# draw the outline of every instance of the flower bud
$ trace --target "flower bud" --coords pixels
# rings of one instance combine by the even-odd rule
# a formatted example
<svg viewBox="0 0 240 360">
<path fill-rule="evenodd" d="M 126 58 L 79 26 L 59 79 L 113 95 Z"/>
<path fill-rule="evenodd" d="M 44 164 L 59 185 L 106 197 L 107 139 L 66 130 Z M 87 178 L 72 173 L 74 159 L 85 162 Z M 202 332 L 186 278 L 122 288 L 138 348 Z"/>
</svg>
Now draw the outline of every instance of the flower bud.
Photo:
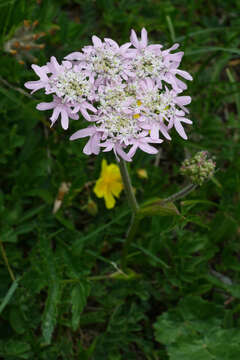
<svg viewBox="0 0 240 360">
<path fill-rule="evenodd" d="M 96 216 L 98 212 L 98 207 L 96 203 L 90 198 L 89 197 L 88 203 L 86 207 L 87 212 L 91 215 L 94 216 Z"/>
<path fill-rule="evenodd" d="M 138 169 L 137 172 L 137 174 L 140 179 L 148 179 L 148 174 L 146 170 L 141 168 L 142 169 Z"/>
<path fill-rule="evenodd" d="M 208 155 L 207 151 L 199 151 L 193 158 L 185 160 L 182 164 L 180 171 L 181 174 L 189 178 L 192 183 L 198 185 L 202 185 L 205 181 L 213 176 L 215 169 L 216 164 L 215 163 L 210 157 L 208 160 Z"/>
</svg>

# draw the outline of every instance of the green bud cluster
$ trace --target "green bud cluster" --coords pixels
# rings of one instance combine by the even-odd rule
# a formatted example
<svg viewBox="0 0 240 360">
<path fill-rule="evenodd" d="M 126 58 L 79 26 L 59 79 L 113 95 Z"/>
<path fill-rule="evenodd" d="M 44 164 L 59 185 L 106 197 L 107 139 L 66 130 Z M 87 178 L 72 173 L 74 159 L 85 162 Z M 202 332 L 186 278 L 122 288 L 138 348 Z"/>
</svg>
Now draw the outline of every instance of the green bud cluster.
<svg viewBox="0 0 240 360">
<path fill-rule="evenodd" d="M 194 157 L 190 159 L 186 159 L 182 164 L 181 168 L 180 169 L 181 174 L 189 178 L 192 183 L 196 185 L 201 185 L 208 179 L 213 176 L 216 164 L 215 163 L 212 159 L 208 159 L 208 155 L 207 151 L 199 151 Z"/>
</svg>

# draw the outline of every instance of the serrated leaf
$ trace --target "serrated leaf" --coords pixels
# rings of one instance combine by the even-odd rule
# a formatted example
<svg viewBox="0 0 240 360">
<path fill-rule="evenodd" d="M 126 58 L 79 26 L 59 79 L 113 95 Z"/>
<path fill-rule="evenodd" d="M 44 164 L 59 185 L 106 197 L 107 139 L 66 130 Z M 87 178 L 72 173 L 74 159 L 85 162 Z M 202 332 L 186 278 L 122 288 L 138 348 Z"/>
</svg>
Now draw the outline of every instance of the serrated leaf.
<svg viewBox="0 0 240 360">
<path fill-rule="evenodd" d="M 75 332 L 79 326 L 81 314 L 86 304 L 86 301 L 89 294 L 90 289 L 88 283 L 80 283 L 76 285 L 75 285 L 71 293 L 72 313 L 72 327 Z"/>
</svg>

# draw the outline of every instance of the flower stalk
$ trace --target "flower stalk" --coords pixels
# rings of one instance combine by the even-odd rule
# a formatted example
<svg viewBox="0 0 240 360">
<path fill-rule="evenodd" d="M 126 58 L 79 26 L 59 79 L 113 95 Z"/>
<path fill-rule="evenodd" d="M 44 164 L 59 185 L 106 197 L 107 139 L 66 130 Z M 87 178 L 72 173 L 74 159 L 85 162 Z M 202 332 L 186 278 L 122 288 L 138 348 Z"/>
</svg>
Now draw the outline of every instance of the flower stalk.
<svg viewBox="0 0 240 360">
<path fill-rule="evenodd" d="M 120 170 L 124 186 L 125 191 L 128 201 L 129 205 L 131 208 L 133 213 L 135 214 L 138 212 L 139 206 L 136 199 L 131 182 L 130 176 L 128 172 L 126 163 L 125 161 L 121 159 L 119 163 Z"/>
<path fill-rule="evenodd" d="M 176 201 L 177 200 L 183 197 L 184 197 L 193 191 L 197 188 L 197 185 L 195 184 L 189 184 L 178 192 L 175 193 L 162 201 L 166 202 L 164 203 Z"/>
<path fill-rule="evenodd" d="M 127 258 L 129 250 L 132 240 L 133 240 L 138 228 L 139 223 L 139 219 L 138 214 L 139 206 L 135 197 L 129 173 L 127 169 L 127 166 L 125 161 L 121 159 L 119 165 L 122 178 L 126 195 L 128 200 L 129 206 L 131 207 L 132 213 L 131 223 L 127 233 L 127 236 L 123 246 L 121 265 L 123 272 L 126 272 L 127 268 Z"/>
</svg>

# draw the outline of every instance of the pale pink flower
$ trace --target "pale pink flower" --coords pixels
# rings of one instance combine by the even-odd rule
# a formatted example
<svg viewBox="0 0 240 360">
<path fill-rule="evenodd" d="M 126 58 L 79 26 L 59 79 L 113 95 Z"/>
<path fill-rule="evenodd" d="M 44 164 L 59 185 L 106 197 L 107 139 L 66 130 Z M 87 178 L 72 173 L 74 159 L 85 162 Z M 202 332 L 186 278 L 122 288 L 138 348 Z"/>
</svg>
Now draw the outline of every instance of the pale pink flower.
<svg viewBox="0 0 240 360">
<path fill-rule="evenodd" d="M 40 80 L 34 81 L 29 81 L 24 84 L 25 87 L 32 90 L 31 94 L 38 90 L 44 88 L 48 88 L 49 80 L 48 76 L 47 75 L 49 72 L 48 66 L 44 65 L 45 66 L 41 66 L 35 65 L 33 63 L 32 67 L 35 73 L 39 76 Z"/>
<path fill-rule="evenodd" d="M 37 110 L 54 110 L 50 119 L 53 126 L 59 117 L 64 130 L 68 128 L 70 119 L 77 120 L 80 112 L 84 119 L 83 128 L 72 135 L 70 140 L 89 138 L 83 150 L 86 155 L 98 154 L 101 150 L 105 152 L 113 151 L 118 160 L 122 158 L 130 162 L 138 149 L 150 154 L 155 154 L 158 150 L 154 145 L 161 144 L 164 139 L 171 140 L 170 133 L 173 127 L 183 139 L 188 139 L 182 124 L 189 124 L 193 122 L 185 117 L 188 112 L 186 107 L 191 101 L 190 96 L 179 95 L 188 87 L 179 77 L 188 80 L 193 80 L 188 72 L 178 69 L 184 52 L 173 52 L 180 46 L 176 43 L 168 49 L 163 50 L 161 44 L 148 44 L 147 30 L 143 27 L 140 40 L 133 29 L 131 33 L 130 42 L 120 45 L 109 37 L 102 40 L 96 36 L 92 36 L 92 45 L 86 46 L 79 52 L 74 52 L 66 56 L 60 64 L 54 56 L 45 66 L 32 65 L 34 71 L 39 76 L 39 80 L 27 82 L 25 86 L 33 92 L 43 88 L 46 94 L 52 94 L 54 101 L 41 103 L 37 106 Z"/>
<path fill-rule="evenodd" d="M 89 126 L 89 127 L 79 130 L 73 134 L 70 138 L 70 140 L 74 140 L 86 137 L 90 137 L 89 140 L 85 146 L 83 150 L 83 151 L 86 155 L 95 154 L 97 155 L 99 153 L 100 149 L 100 144 L 99 139 L 100 141 L 101 134 L 96 127 L 92 126 Z"/>
<path fill-rule="evenodd" d="M 141 54 L 142 50 L 146 49 L 154 51 L 159 51 L 163 46 L 159 44 L 154 44 L 148 45 L 148 37 L 147 32 L 145 28 L 144 27 L 141 31 L 141 40 L 138 40 L 137 36 L 134 30 L 131 30 L 131 33 L 130 40 L 133 46 L 134 46 Z M 136 52 L 135 53 L 136 55 Z"/>
<path fill-rule="evenodd" d="M 172 55 L 171 51 L 176 50 L 179 46 L 179 44 L 174 44 L 171 48 L 161 51 L 162 45 L 158 44 L 148 45 L 147 32 L 144 27 L 141 32 L 141 40 L 138 40 L 137 36 L 134 30 L 132 30 L 130 39 L 132 44 L 137 50 L 130 49 L 129 51 L 133 60 L 132 65 L 135 71 L 135 75 L 143 79 L 149 77 L 156 81 L 160 89 L 162 88 L 162 82 L 165 82 L 171 85 L 176 92 L 181 92 L 187 88 L 186 84 L 175 76 L 178 75 L 188 80 L 192 80 L 191 76 L 188 72 L 178 69 L 184 52 L 173 53 Z"/>
<path fill-rule="evenodd" d="M 75 52 L 70 54 L 65 57 L 66 60 L 74 61 L 83 69 L 91 74 L 91 80 L 93 77 L 96 81 L 96 84 L 99 85 L 103 84 L 107 80 L 120 80 L 122 79 L 127 80 L 129 76 L 135 76 L 130 70 L 130 64 L 128 60 L 128 54 L 131 43 L 127 43 L 120 46 L 113 39 L 105 38 L 103 42 L 99 37 L 93 35 L 92 39 L 93 45 L 83 47 L 82 52 Z"/>
<path fill-rule="evenodd" d="M 62 127 L 64 130 L 68 129 L 69 123 L 69 118 L 72 119 L 76 120 L 79 118 L 78 114 L 73 113 L 70 105 L 65 103 L 66 104 L 62 103 L 61 99 L 54 95 L 53 100 L 53 101 L 49 103 L 45 102 L 38 104 L 36 108 L 40 111 L 53 109 L 53 113 L 51 117 L 50 116 L 51 124 L 52 127 L 57 120 L 60 114 L 61 118 L 61 123 Z"/>
</svg>

